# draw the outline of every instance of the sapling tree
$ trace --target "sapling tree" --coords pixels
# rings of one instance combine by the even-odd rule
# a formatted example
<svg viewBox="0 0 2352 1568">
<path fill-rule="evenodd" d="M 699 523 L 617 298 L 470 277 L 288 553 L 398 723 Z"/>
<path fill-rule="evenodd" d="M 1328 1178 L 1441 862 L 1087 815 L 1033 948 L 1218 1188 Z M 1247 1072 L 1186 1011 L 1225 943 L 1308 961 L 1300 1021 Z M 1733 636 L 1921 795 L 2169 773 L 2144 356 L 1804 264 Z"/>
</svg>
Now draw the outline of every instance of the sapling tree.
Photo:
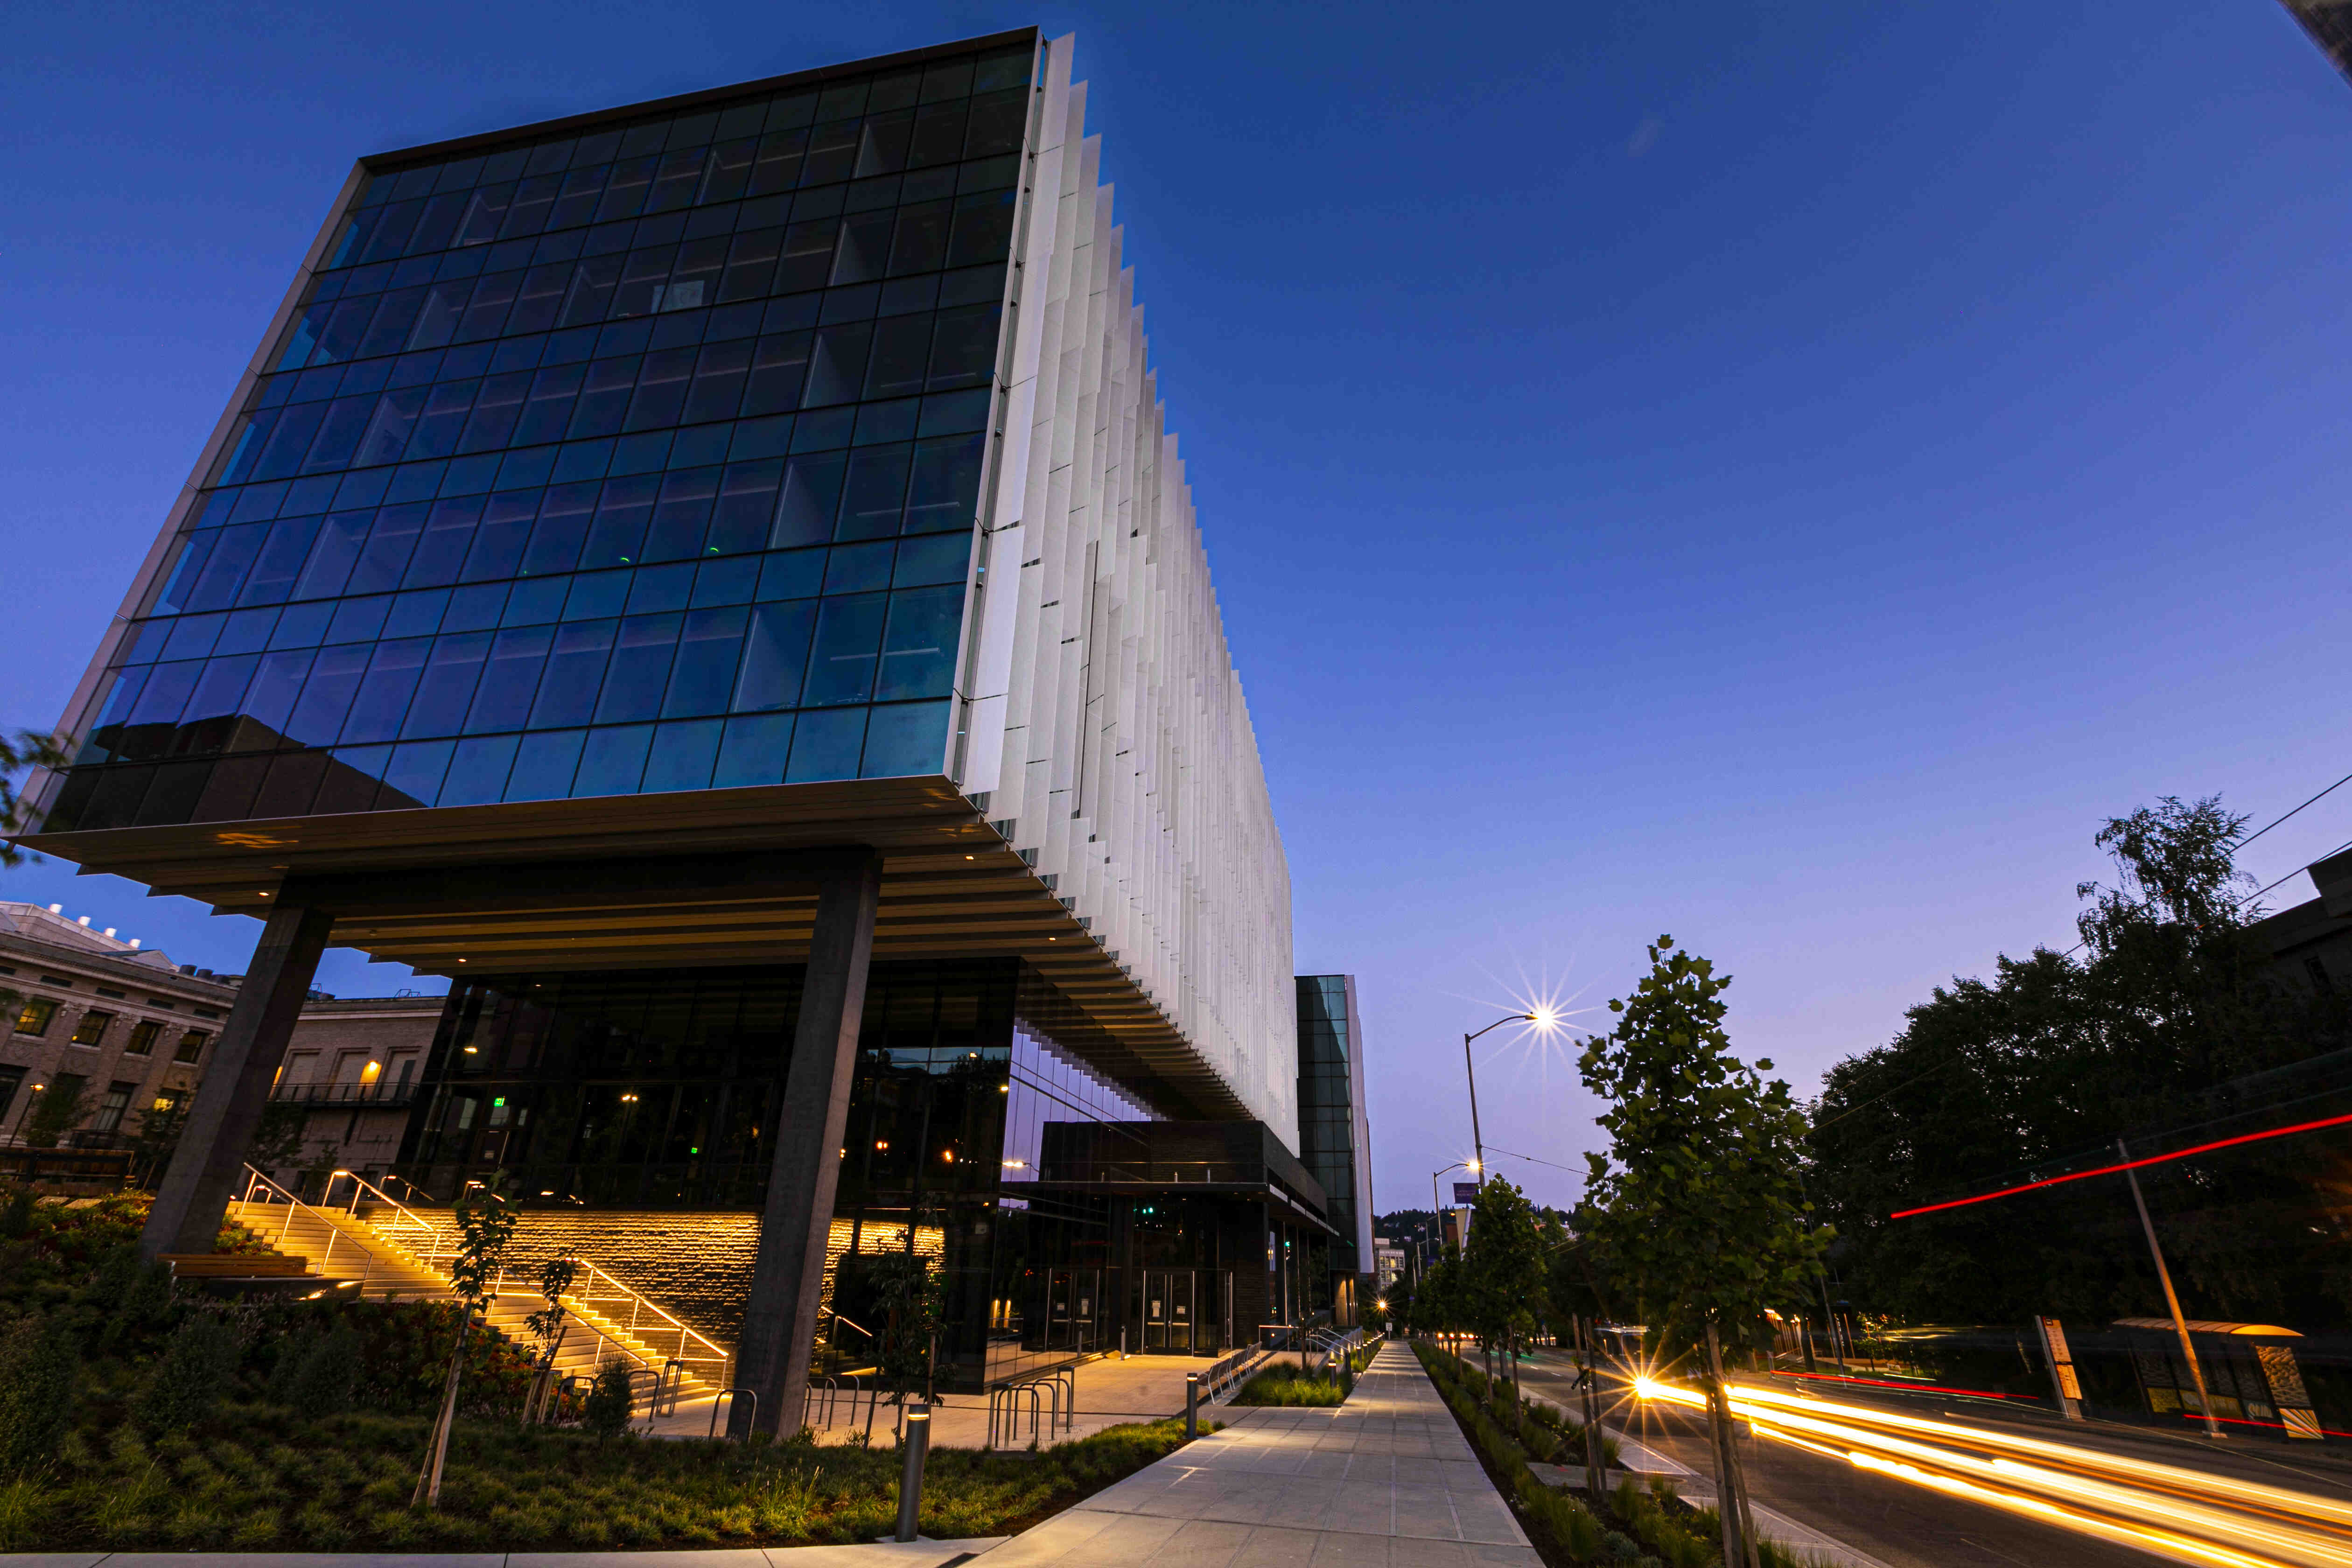
<svg viewBox="0 0 2352 1568">
<path fill-rule="evenodd" d="M 1734 1058 L 1724 1025 L 1727 977 L 1663 936 L 1647 950 L 1653 967 L 1629 999 L 1610 1003 L 1619 1018 L 1610 1033 L 1590 1041 L 1579 1062 L 1583 1083 L 1609 1105 L 1596 1121 L 1612 1138 L 1609 1152 L 1589 1154 L 1588 1213 L 1597 1237 L 1638 1298 L 1656 1355 L 1703 1351 L 1727 1564 L 1757 1563 L 1754 1531 L 1723 1391 L 1720 1346 L 1759 1343 L 1766 1310 L 1800 1299 L 1818 1270 L 1832 1232 L 1808 1229 L 1800 1167 L 1805 1124 L 1784 1080 L 1763 1080 L 1769 1059 L 1751 1067 Z"/>
<path fill-rule="evenodd" d="M 1488 1348 L 1488 1373 L 1492 1376 L 1492 1352 L 1501 1350 L 1517 1399 L 1518 1388 L 1517 1349 L 1541 1316 L 1546 1280 L 1544 1246 L 1533 1208 L 1517 1187 L 1500 1176 L 1487 1178 L 1478 1190 L 1465 1261 L 1464 1293 L 1468 1326 Z"/>
<path fill-rule="evenodd" d="M 526 1325 L 544 1347 L 530 1394 L 526 1400 L 523 1419 L 525 1424 L 544 1420 L 553 1380 L 553 1370 L 568 1330 L 567 1309 L 562 1299 L 577 1279 L 581 1260 L 569 1255 L 549 1258 L 541 1268 L 537 1284 L 546 1306 L 526 1317 Z"/>
<path fill-rule="evenodd" d="M 459 1232 L 459 1244 L 449 1268 L 453 1287 L 461 1300 L 462 1308 L 442 1406 L 411 1505 L 436 1506 L 456 1410 L 460 1375 L 475 1317 L 488 1309 L 520 1215 L 491 1185 L 474 1184 L 454 1203 L 452 1213 Z"/>
</svg>

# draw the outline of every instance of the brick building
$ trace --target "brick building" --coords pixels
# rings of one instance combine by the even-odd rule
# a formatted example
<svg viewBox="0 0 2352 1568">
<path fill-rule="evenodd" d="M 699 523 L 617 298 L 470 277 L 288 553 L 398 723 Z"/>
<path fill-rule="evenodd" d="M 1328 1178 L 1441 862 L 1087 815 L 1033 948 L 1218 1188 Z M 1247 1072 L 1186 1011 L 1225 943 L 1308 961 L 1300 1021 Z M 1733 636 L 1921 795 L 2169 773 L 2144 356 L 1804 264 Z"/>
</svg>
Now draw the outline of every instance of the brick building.
<svg viewBox="0 0 2352 1568">
<path fill-rule="evenodd" d="M 173 963 L 164 952 L 119 936 L 116 928 L 92 929 L 89 917 L 68 918 L 60 907 L 0 901 L 0 989 L 16 994 L 7 1012 L 8 1031 L 0 1036 L 0 1149 L 26 1147 L 28 1137 L 47 1142 L 37 1115 L 44 1096 L 61 1094 L 79 1102 L 54 1141 L 59 1148 L 107 1150 L 130 1145 L 148 1113 L 192 1095 L 240 979 Z"/>
</svg>

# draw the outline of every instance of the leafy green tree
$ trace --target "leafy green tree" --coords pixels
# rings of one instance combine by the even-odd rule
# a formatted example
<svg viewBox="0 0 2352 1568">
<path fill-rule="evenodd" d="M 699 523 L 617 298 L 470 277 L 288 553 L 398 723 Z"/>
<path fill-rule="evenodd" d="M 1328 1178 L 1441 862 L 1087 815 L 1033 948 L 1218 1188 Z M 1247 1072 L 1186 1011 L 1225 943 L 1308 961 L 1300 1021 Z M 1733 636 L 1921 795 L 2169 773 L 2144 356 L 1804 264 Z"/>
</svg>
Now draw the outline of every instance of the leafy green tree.
<svg viewBox="0 0 2352 1568">
<path fill-rule="evenodd" d="M 1842 1237 L 1834 1258 L 1850 1300 L 1912 1321 L 2013 1321 L 2038 1312 L 2102 1320 L 2153 1310 L 2160 1298 L 2134 1213 L 2115 1182 L 2089 1182 L 1895 1222 L 1894 1211 L 2110 1159 L 2116 1138 L 2210 1122 L 2288 1093 L 2256 1078 L 2352 1044 L 2346 995 L 2278 981 L 2233 859 L 2245 823 L 2211 798 L 2189 804 L 2169 797 L 2105 823 L 2095 838 L 2115 865 L 2113 882 L 2081 884 L 2080 952 L 2000 956 L 1990 977 L 1957 979 L 1909 1011 L 1901 1035 L 1832 1068 L 1811 1119 L 1814 1194 Z M 2287 1140 L 2143 1174 L 2178 1284 L 2199 1315 L 2332 1328 L 2352 1321 L 2352 1264 L 2341 1184 L 2325 1140 Z"/>
<path fill-rule="evenodd" d="M 0 868 L 12 868 L 36 858 L 12 842 L 12 837 L 31 828 L 29 802 L 20 794 L 20 776 L 37 768 L 58 769 L 66 766 L 68 760 L 63 749 L 64 737 L 22 729 L 12 737 L 0 734 Z M 13 998 L 13 993 L 0 992 L 0 1004 Z"/>
<path fill-rule="evenodd" d="M 567 1255 L 551 1258 L 542 1265 L 537 1284 L 545 1307 L 526 1316 L 526 1325 L 544 1347 L 530 1391 L 525 1401 L 524 1423 L 543 1419 L 553 1382 L 553 1370 L 568 1331 L 567 1311 L 563 1298 L 577 1279 L 582 1261 Z"/>
<path fill-rule="evenodd" d="M 1493 1376 L 1493 1351 L 1501 1350 L 1516 1397 L 1518 1389 L 1518 1350 L 1538 1324 L 1545 1282 L 1545 1250 L 1533 1209 L 1518 1188 L 1497 1175 L 1483 1182 L 1477 1192 L 1465 1262 L 1463 1292 L 1469 1326 L 1487 1349 L 1488 1376 Z"/>
<path fill-rule="evenodd" d="M 1800 1301 L 1817 1268 L 1825 1237 L 1808 1228 L 1801 1173 L 1805 1122 L 1784 1080 L 1763 1080 L 1769 1060 L 1749 1067 L 1732 1055 L 1721 997 L 1731 980 L 1663 936 L 1647 950 L 1653 966 L 1631 998 L 1610 1003 L 1618 1018 L 1610 1034 L 1591 1040 L 1579 1063 L 1584 1084 L 1609 1105 L 1596 1121 L 1612 1138 L 1608 1154 L 1589 1154 L 1588 1201 L 1595 1226 L 1637 1294 L 1654 1352 L 1674 1355 L 1706 1346 L 1711 1423 L 1716 1436 L 1727 1563 L 1752 1553 L 1753 1532 L 1722 1392 L 1719 1345 L 1757 1343 L 1765 1310 Z"/>
<path fill-rule="evenodd" d="M 1447 1244 L 1423 1273 L 1413 1300 L 1412 1331 L 1424 1335 L 1441 1335 L 1459 1331 L 1464 1321 L 1459 1303 L 1462 1291 L 1462 1260 L 1458 1250 Z"/>
<path fill-rule="evenodd" d="M 452 1284 L 463 1305 L 442 1406 L 411 1505 L 437 1506 L 440 1483 L 457 1407 L 460 1373 L 475 1317 L 486 1311 L 520 1215 L 493 1185 L 473 1184 L 452 1205 L 452 1215 L 459 1232 L 459 1243 L 449 1268 Z"/>
<path fill-rule="evenodd" d="M 20 1131 L 26 1144 L 36 1148 L 55 1148 L 64 1134 L 80 1121 L 87 1108 L 89 1086 L 79 1074 L 54 1074 L 30 1110 L 25 1115 Z"/>
</svg>

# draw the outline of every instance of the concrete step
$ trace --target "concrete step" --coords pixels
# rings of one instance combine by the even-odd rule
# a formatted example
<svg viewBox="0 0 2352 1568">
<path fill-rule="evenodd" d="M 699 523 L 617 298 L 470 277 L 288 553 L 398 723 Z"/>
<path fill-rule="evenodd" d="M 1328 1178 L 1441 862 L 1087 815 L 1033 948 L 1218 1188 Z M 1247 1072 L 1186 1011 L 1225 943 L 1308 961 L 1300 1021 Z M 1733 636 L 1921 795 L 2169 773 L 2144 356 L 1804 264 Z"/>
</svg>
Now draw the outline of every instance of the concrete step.
<svg viewBox="0 0 2352 1568">
<path fill-rule="evenodd" d="M 231 1205 L 231 1216 L 282 1251 L 310 1259 L 326 1278 L 362 1280 L 361 1294 L 369 1300 L 457 1300 L 448 1276 L 370 1219 L 346 1212 L 260 1203 Z M 618 1349 L 646 1368 L 661 1370 L 670 1352 L 590 1309 L 574 1306 L 556 1364 L 558 1375 L 593 1375 Z M 527 1287 L 492 1300 L 485 1320 L 522 1347 L 534 1349 L 539 1342 L 525 1321 L 546 1303 Z M 715 1387 L 688 1370 L 678 1380 L 681 1402 L 711 1396 Z"/>
</svg>

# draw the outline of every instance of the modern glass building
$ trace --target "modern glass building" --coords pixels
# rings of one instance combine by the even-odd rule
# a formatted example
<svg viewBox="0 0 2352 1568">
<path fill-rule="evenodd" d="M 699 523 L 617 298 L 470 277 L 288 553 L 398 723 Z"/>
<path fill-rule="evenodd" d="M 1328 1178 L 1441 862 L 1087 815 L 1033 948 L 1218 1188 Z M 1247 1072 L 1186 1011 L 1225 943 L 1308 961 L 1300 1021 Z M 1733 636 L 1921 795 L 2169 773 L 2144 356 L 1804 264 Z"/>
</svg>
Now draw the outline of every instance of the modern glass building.
<svg viewBox="0 0 2352 1568">
<path fill-rule="evenodd" d="M 1139 1258 L 1188 1258 L 1194 1350 L 1307 1309 L 1284 1271 L 1328 1230 L 1327 1198 L 1294 1155 L 1299 1138 L 1287 871 L 1213 588 L 1065 41 L 1026 30 L 361 159 L 345 184 L 65 714 L 74 764 L 38 784 L 40 850 L 268 921 L 149 1231 L 151 1252 L 209 1231 L 319 951 L 348 944 L 457 981 L 404 1152 L 404 1173 L 429 1193 L 495 1173 L 551 1216 L 592 1205 L 757 1217 L 755 1258 L 709 1266 L 766 1421 L 791 1407 L 845 1257 L 877 1245 L 937 1257 L 959 1295 L 958 1364 L 971 1379 L 1152 1319 Z M 1134 1126 L 1255 1123 L 1181 1242 L 1157 1240 L 1140 1177 L 1055 1169 L 1064 1125 Z"/>
<path fill-rule="evenodd" d="M 1333 1231 L 1328 1256 L 1331 1306 L 1341 1322 L 1355 1321 L 1375 1268 L 1370 1138 L 1362 1033 L 1352 974 L 1297 976 L 1300 1157 L 1328 1197 L 1328 1214 Z"/>
</svg>

